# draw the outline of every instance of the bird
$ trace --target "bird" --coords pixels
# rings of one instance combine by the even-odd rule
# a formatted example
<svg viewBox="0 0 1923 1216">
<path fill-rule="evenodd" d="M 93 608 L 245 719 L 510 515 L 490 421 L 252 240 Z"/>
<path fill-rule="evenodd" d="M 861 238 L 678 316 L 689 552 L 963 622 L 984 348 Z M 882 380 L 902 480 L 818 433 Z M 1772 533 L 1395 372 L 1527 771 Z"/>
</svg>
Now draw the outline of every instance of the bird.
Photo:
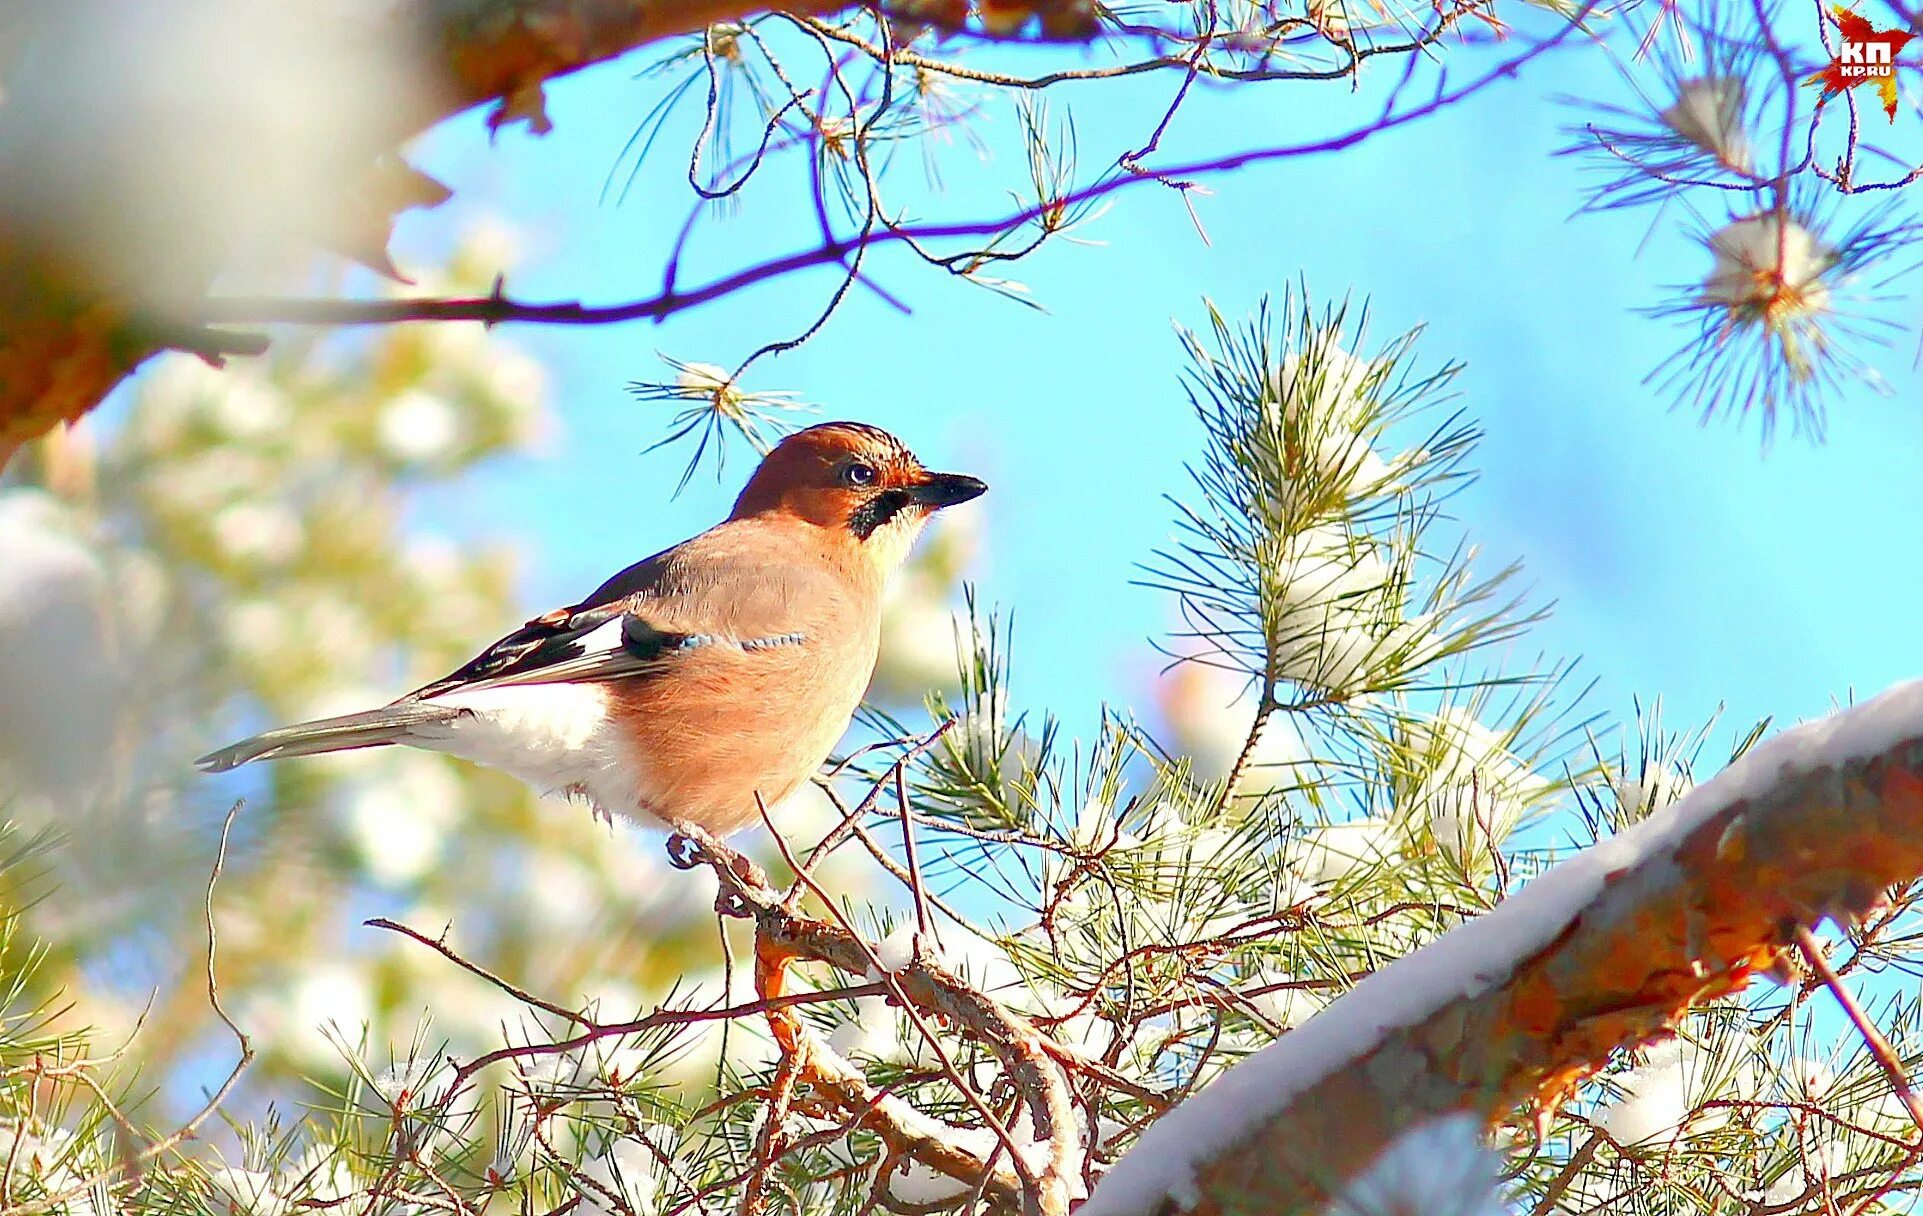
<svg viewBox="0 0 1923 1216">
<path fill-rule="evenodd" d="M 622 570 L 577 603 L 535 617 L 450 674 L 379 708 L 287 726 L 222 747 L 195 762 L 203 772 L 224 772 L 245 763 L 392 745 L 432 750 L 506 772 L 540 791 L 584 798 L 598 817 L 724 836 L 750 825 L 818 772 L 849 724 L 871 680 L 878 657 L 883 594 L 932 514 L 982 495 L 988 486 L 969 474 L 929 472 L 898 438 L 872 425 L 841 420 L 797 430 L 772 447 L 749 478 L 726 521 Z"/>
</svg>

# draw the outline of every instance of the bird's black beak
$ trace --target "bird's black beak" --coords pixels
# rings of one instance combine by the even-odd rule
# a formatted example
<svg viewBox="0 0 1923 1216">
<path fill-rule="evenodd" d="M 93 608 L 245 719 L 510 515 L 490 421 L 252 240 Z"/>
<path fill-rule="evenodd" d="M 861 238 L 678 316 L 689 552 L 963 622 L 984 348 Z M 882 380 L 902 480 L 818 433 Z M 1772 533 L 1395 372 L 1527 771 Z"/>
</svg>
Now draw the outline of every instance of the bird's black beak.
<svg viewBox="0 0 1923 1216">
<path fill-rule="evenodd" d="M 918 485 L 909 488 L 908 492 L 913 502 L 930 510 L 936 510 L 971 500 L 983 494 L 989 487 L 982 481 L 969 475 L 948 473 L 932 473 Z"/>
</svg>

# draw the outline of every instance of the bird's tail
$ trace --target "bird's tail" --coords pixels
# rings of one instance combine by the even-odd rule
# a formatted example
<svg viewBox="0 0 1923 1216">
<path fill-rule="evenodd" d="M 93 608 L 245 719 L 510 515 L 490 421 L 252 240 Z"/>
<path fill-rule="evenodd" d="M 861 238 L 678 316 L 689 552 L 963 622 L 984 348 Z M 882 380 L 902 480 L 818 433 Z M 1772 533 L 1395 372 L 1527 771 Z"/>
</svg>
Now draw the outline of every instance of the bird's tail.
<svg viewBox="0 0 1923 1216">
<path fill-rule="evenodd" d="M 396 704 L 378 709 L 306 722 L 274 730 L 234 743 L 199 758 L 195 763 L 204 772 L 222 772 L 254 760 L 269 760 L 386 745 L 401 740 L 416 726 L 447 721 L 466 712 L 462 709 L 416 702 Z"/>
</svg>

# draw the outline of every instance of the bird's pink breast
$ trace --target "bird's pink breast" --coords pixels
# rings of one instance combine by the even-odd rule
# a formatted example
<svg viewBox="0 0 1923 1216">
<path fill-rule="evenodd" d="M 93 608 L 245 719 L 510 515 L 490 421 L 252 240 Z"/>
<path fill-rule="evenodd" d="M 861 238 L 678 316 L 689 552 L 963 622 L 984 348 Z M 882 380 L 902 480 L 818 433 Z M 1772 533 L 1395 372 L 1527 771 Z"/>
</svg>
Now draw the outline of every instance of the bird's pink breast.
<svg viewBox="0 0 1923 1216">
<path fill-rule="evenodd" d="M 833 648 L 812 642 L 758 653 L 722 646 L 691 656 L 677 667 L 674 678 L 614 685 L 613 722 L 642 777 L 635 811 L 667 823 L 688 822 L 722 835 L 759 823 L 757 800 L 772 808 L 817 771 L 845 732 L 873 672 L 874 645 Z"/>
</svg>

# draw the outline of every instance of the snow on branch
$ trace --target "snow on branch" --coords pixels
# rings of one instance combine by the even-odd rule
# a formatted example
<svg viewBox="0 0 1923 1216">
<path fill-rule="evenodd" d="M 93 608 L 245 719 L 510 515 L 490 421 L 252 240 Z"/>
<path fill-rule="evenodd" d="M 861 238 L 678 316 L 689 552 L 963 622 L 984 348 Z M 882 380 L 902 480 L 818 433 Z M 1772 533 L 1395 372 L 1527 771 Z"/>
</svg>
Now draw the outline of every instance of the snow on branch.
<svg viewBox="0 0 1923 1216">
<path fill-rule="evenodd" d="M 1488 913 L 1371 976 L 1323 1012 L 1237 1067 L 1154 1125 L 1101 1182 L 1080 1216 L 1125 1216 L 1169 1210 L 1314 1212 L 1411 1127 L 1440 1115 L 1466 1111 L 1490 1123 L 1552 1109 L 1616 1050 L 1659 1034 L 1696 1003 L 1734 992 L 1759 972 L 1773 972 L 1800 927 L 1827 917 L 1852 924 L 1881 900 L 1887 887 L 1923 873 L 1923 686 L 1923 679 L 1771 739 L 1657 815 L 1556 866 Z"/>
</svg>

